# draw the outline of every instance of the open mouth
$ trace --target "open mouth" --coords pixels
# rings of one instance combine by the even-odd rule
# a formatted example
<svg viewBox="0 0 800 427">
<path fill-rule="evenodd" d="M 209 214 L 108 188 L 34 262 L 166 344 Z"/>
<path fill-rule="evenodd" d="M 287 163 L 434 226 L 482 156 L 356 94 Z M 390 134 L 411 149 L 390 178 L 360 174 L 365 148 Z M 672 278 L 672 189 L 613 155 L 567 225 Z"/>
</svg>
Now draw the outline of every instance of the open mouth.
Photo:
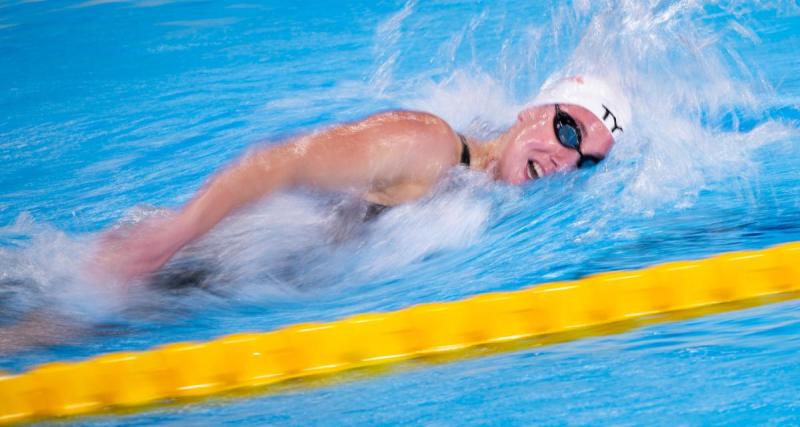
<svg viewBox="0 0 800 427">
<path fill-rule="evenodd" d="M 543 171 L 540 165 L 536 162 L 529 159 L 527 167 L 527 176 L 529 180 L 537 179 L 543 177 Z"/>
</svg>

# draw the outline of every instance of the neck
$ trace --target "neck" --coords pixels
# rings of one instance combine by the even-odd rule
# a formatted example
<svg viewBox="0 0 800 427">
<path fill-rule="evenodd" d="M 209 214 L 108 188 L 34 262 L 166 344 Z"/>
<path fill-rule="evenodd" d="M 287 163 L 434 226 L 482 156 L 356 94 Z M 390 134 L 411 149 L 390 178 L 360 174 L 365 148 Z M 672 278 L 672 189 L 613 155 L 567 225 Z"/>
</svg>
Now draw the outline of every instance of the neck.
<svg viewBox="0 0 800 427">
<path fill-rule="evenodd" d="M 500 150 L 502 146 L 502 135 L 492 140 L 486 141 L 480 141 L 467 137 L 467 144 L 469 148 L 471 157 L 470 169 L 480 171 L 487 173 L 495 179 L 497 171 L 498 161 L 500 157 Z"/>
</svg>

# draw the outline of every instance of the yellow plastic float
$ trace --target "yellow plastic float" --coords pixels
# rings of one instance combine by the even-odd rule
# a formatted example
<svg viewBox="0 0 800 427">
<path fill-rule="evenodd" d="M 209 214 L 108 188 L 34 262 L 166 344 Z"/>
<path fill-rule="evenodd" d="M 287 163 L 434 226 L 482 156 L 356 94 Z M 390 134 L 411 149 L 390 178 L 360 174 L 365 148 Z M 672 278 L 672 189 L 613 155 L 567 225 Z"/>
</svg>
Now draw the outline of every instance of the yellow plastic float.
<svg viewBox="0 0 800 427">
<path fill-rule="evenodd" d="M 272 384 L 294 378 L 325 374 L 490 344 L 565 332 L 664 313 L 768 296 L 787 294 L 800 290 L 800 243 L 792 243 L 758 251 L 734 252 L 699 261 L 672 262 L 639 270 L 605 273 L 570 282 L 549 283 L 517 291 L 488 293 L 454 302 L 423 304 L 393 312 L 361 314 L 330 323 L 312 323 L 295 325 L 271 332 L 234 334 L 203 343 L 195 342 L 173 343 L 147 351 L 104 354 L 85 361 L 47 363 L 18 375 L 0 374 L 0 424 L 52 417 L 61 417 L 162 402 Z"/>
</svg>

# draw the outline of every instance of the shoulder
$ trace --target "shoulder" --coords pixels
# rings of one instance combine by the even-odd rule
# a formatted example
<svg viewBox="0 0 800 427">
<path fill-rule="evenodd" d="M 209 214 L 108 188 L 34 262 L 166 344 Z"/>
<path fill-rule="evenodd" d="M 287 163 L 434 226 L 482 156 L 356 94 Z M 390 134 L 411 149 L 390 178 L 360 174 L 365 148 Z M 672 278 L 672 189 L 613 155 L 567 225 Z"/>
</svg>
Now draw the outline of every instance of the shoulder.
<svg viewBox="0 0 800 427">
<path fill-rule="evenodd" d="M 404 110 L 394 110 L 377 113 L 367 118 L 367 120 L 388 123 L 394 123 L 408 130 L 422 131 L 427 132 L 443 134 L 454 134 L 453 130 L 445 120 L 438 116 L 428 112 Z"/>
<path fill-rule="evenodd" d="M 396 140 L 412 145 L 416 148 L 423 149 L 430 154 L 436 152 L 449 157 L 456 154 L 460 148 L 458 144 L 458 135 L 446 121 L 437 115 L 427 112 L 403 110 L 396 110 L 377 113 L 367 118 L 366 121 L 380 124 L 387 133 L 396 136 Z"/>
</svg>

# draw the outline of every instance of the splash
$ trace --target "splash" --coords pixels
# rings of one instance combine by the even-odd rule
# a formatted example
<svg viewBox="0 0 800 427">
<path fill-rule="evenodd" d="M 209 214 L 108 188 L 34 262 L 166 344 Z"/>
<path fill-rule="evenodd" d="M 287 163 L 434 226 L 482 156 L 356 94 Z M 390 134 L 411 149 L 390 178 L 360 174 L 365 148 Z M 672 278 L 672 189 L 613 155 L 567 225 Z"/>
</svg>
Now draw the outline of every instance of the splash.
<svg viewBox="0 0 800 427">
<path fill-rule="evenodd" d="M 444 117 L 457 128 L 481 137 L 492 137 L 507 127 L 520 107 L 534 98 L 536 89 L 531 90 L 527 82 L 587 73 L 601 75 L 618 81 L 630 96 L 635 112 L 635 126 L 622 137 L 609 163 L 614 172 L 598 174 L 597 181 L 613 181 L 625 187 L 618 199 L 620 204 L 641 212 L 650 212 L 666 205 L 690 206 L 701 190 L 732 175 L 757 170 L 751 154 L 764 144 L 785 139 L 797 129 L 793 125 L 769 120 L 755 127 L 744 124 L 764 119 L 766 102 L 774 91 L 759 70 L 737 53 L 742 45 L 761 43 L 758 32 L 749 26 L 749 15 L 766 8 L 792 9 L 788 6 L 740 5 L 725 10 L 732 15 L 726 20 L 707 21 L 701 18 L 718 6 L 698 1 L 688 1 L 669 4 L 658 2 L 609 1 L 590 6 L 588 2 L 559 6 L 553 12 L 549 22 L 519 30 L 506 30 L 513 35 L 503 39 L 499 47 L 489 46 L 479 52 L 468 50 L 456 55 L 463 40 L 510 27 L 514 20 L 509 11 L 484 10 L 477 26 L 472 22 L 449 38 L 429 61 L 435 63 L 442 52 L 447 52 L 452 62 L 463 66 L 423 81 L 408 97 L 408 82 L 396 81 L 394 94 L 401 98 L 403 107 L 431 111 Z M 499 51 L 498 61 L 483 61 L 491 51 Z M 607 190 L 611 182 L 600 182 L 599 187 Z M 418 35 L 406 30 L 405 36 L 412 39 Z M 529 53 L 509 55 L 510 50 Z M 561 61 L 548 60 L 557 55 Z M 408 51 L 419 47 L 412 43 Z M 530 36 L 514 38 L 521 33 Z"/>
<path fill-rule="evenodd" d="M 379 24 L 376 33 L 375 54 L 378 59 L 378 66 L 370 80 L 370 85 L 379 97 L 384 97 L 387 88 L 394 79 L 394 69 L 400 53 L 398 49 L 398 43 L 402 36 L 402 25 L 404 21 L 412 12 L 416 4 L 415 0 L 410 0 L 405 3 L 403 8 L 388 19 Z"/>
</svg>

